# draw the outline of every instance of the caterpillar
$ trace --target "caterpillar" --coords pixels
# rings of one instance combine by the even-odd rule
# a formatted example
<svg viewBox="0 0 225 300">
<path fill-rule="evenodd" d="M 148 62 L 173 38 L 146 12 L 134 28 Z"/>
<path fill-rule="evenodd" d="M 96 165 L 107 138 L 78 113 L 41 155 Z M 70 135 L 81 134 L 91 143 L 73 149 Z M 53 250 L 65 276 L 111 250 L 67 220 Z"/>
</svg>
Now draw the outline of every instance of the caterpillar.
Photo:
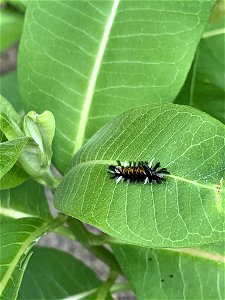
<svg viewBox="0 0 225 300">
<path fill-rule="evenodd" d="M 160 168 L 160 162 L 157 162 L 153 168 L 152 164 L 153 160 L 149 163 L 148 161 L 130 162 L 129 163 L 125 162 L 122 166 L 121 161 L 117 160 L 117 165 L 109 165 L 108 170 L 111 176 L 111 179 L 116 179 L 116 183 L 117 183 L 121 181 L 127 182 L 126 181 L 133 183 L 131 182 L 137 182 L 137 183 L 141 182 L 145 184 L 150 183 L 160 183 L 165 180 L 165 175 L 171 173 L 165 168 Z"/>
</svg>

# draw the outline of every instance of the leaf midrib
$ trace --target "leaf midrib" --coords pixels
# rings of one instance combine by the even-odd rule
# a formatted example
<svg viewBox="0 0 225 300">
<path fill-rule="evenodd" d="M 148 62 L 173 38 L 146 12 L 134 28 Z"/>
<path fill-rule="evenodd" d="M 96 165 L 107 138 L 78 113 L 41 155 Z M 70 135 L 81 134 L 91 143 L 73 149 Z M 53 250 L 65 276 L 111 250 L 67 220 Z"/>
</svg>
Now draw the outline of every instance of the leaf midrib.
<svg viewBox="0 0 225 300">
<path fill-rule="evenodd" d="M 215 253 L 205 251 L 201 249 L 195 248 L 180 248 L 174 249 L 176 248 L 165 248 L 165 250 L 175 252 L 177 252 L 181 254 L 185 254 L 205 259 L 212 261 L 218 262 L 221 263 L 225 263 L 225 256 Z"/>
<path fill-rule="evenodd" d="M 3 207 L 0 206 L 0 217 L 1 215 L 12 218 L 13 219 L 27 218 L 34 217 L 38 217 L 34 215 L 33 215 L 17 210 L 11 208 L 7 208 Z"/>
<path fill-rule="evenodd" d="M 76 139 L 75 145 L 74 146 L 73 153 L 74 155 L 77 151 L 82 145 L 84 141 L 85 137 L 85 132 L 88 120 L 88 118 L 91 106 L 95 88 L 101 64 L 107 44 L 109 35 L 115 18 L 116 12 L 120 2 L 120 0 L 114 0 L 110 14 L 108 20 L 106 24 L 105 30 L 102 37 L 96 58 L 90 78 L 89 83 L 83 105 L 82 112 L 80 116 L 80 120 L 78 126 L 78 133 Z"/>
<path fill-rule="evenodd" d="M 219 28 L 214 30 L 208 31 L 204 33 L 203 34 L 202 38 L 205 39 L 219 35 L 221 35 L 225 34 L 225 29 L 223 28 Z"/>
<path fill-rule="evenodd" d="M 59 226 L 65 222 L 65 217 L 61 216 L 49 222 L 43 223 L 43 225 L 32 233 L 21 246 L 20 250 L 17 253 L 17 254 L 11 263 L 10 266 L 3 277 L 2 281 L 0 283 L 1 289 L 1 293 L 0 295 L 3 295 L 4 290 L 13 273 L 21 258 L 24 254 L 26 250 L 32 243 L 34 241 L 39 237 L 48 231 L 53 229 Z"/>
<path fill-rule="evenodd" d="M 209 185 L 206 185 L 193 180 L 186 179 L 186 178 L 170 174 L 171 175 L 167 175 L 167 177 L 173 178 L 173 179 L 185 182 L 198 187 L 200 188 L 212 190 L 212 191 L 217 192 L 218 190 L 218 185 L 213 184 Z M 96 164 L 105 165 L 115 165 L 116 163 L 116 161 L 110 160 L 92 160 L 94 161 L 89 161 L 81 162 L 77 164 L 74 164 L 72 169 L 71 169 L 69 173 L 71 172 L 74 167 L 81 166 Z"/>
</svg>

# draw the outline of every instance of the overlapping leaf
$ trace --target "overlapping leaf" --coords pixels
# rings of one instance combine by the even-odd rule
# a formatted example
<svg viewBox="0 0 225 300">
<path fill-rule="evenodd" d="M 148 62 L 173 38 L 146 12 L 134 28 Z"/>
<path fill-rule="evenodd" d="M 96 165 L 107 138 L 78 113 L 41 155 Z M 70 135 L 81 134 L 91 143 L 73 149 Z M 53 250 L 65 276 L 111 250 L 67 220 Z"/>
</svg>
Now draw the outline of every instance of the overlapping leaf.
<svg viewBox="0 0 225 300">
<path fill-rule="evenodd" d="M 1 79 L 1 91 L 3 90 L 4 95 L 3 96 L 1 94 L 0 97 L 0 112 L 4 114 L 8 117 L 8 119 L 13 121 L 18 124 L 21 120 L 21 118 L 17 113 L 11 103 L 5 98 L 9 93 L 7 92 L 9 88 L 7 88 L 7 80 Z M 16 86 L 15 82 L 14 82 L 11 87 L 11 88 L 16 90 L 17 88 L 17 84 Z M 6 86 L 5 91 L 4 88 L 5 84 Z M 2 124 L 1 125 L 2 127 Z"/>
<path fill-rule="evenodd" d="M 0 144 L 0 158 L 1 156 L 0 165 L 1 171 L 0 178 L 1 178 L 14 166 L 17 161 L 19 157 L 19 156 L 30 140 L 30 138 L 26 137 L 22 138 L 20 138 L 10 141 L 5 142 Z"/>
<path fill-rule="evenodd" d="M 1 179 L 0 182 L 0 190 L 4 190 L 13 188 L 18 186 L 27 180 L 30 176 L 19 166 L 15 164 Z"/>
<path fill-rule="evenodd" d="M 46 232 L 59 224 L 61 226 L 63 219 L 57 219 L 47 222 L 42 219 L 34 218 L 22 218 L 24 219 L 13 220 L 5 224 L 1 224 L 0 231 L 1 237 L 0 244 L 1 253 L 0 268 L 1 266 L 0 281 L 1 288 L 0 297 L 3 299 L 16 299 L 23 274 L 26 267 L 28 261 L 31 255 L 30 250 L 33 245 L 37 240 L 41 236 Z"/>
<path fill-rule="evenodd" d="M 130 243 L 155 247 L 180 247 L 210 243 L 223 240 L 225 235 L 225 221 L 224 217 L 225 197 L 224 179 L 225 171 L 225 126 L 217 120 L 202 112 L 190 107 L 168 104 L 145 106 L 131 110 L 119 116 L 95 134 L 77 154 L 74 159 L 73 167 L 56 190 L 55 197 L 55 205 L 60 211 L 93 225 L 112 236 Z M 117 159 L 124 161 L 141 161 L 150 160 L 155 157 L 155 162 L 160 161 L 163 167 L 167 167 L 171 174 L 162 185 L 152 184 L 136 184 L 122 183 L 116 184 L 115 180 L 110 179 L 107 170 L 109 164 L 115 164 Z"/>
<path fill-rule="evenodd" d="M 101 283 L 93 271 L 91 270 L 80 261 L 66 253 L 55 249 L 47 248 L 35 248 L 31 259 L 26 271 L 25 272 L 20 291 L 19 292 L 18 299 L 24 300 L 37 299 L 63 299 L 72 296 L 80 296 L 80 299 L 86 299 L 85 295 L 92 294 Z M 84 294 L 82 298 L 80 294 Z"/>
<path fill-rule="evenodd" d="M 44 187 L 37 183 L 31 180 L 29 180 L 18 187 L 2 191 L 0 191 L 0 219 L 3 216 L 18 219 L 18 218 L 35 216 L 40 217 L 46 219 L 50 219 L 50 214 L 48 206 L 47 200 L 44 193 Z"/>
<path fill-rule="evenodd" d="M 133 247 L 131 246 L 113 246 L 114 252 L 125 274 L 133 287 L 138 299 L 194 299 L 203 299 L 207 300 L 212 299 L 224 299 L 225 287 L 225 275 L 224 271 L 225 265 L 225 261 L 224 244 L 217 244 L 210 250 L 197 248 L 175 249 L 167 249 L 157 250 Z M 221 248 L 223 248 L 223 254 L 219 253 Z M 219 251 L 216 250 L 218 246 Z"/>
<path fill-rule="evenodd" d="M 20 50 L 19 61 L 19 73 L 21 89 L 27 110 L 35 110 L 40 113 L 47 109 L 52 111 L 56 119 L 56 137 L 54 143 L 54 162 L 61 171 L 65 171 L 73 155 L 92 134 L 114 116 L 129 108 L 143 104 L 158 102 L 172 102 L 182 86 L 191 63 L 202 32 L 215 1 L 194 0 L 190 1 L 125 1 L 121 0 L 107 1 L 36 1 L 29 1 Z"/>
</svg>

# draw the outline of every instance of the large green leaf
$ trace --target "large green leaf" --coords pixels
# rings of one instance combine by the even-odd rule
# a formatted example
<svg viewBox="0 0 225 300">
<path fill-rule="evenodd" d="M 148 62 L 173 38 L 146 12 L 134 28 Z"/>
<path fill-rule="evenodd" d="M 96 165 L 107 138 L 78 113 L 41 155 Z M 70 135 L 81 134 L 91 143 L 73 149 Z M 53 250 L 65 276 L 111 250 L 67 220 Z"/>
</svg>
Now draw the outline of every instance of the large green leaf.
<svg viewBox="0 0 225 300">
<path fill-rule="evenodd" d="M 203 299 L 207 300 L 212 299 L 224 299 L 225 291 L 225 275 L 224 271 L 225 265 L 225 253 L 221 254 L 217 252 L 216 247 L 212 251 L 193 248 L 173 249 L 165 249 L 157 250 L 127 246 L 113 246 L 114 252 L 120 264 L 122 269 L 133 287 L 138 299 L 172 299 L 170 300 L 181 299 Z M 221 244 L 217 246 L 221 249 Z"/>
<path fill-rule="evenodd" d="M 18 159 L 21 153 L 26 146 L 27 144 L 30 140 L 30 138 L 26 137 L 22 138 L 20 138 L 10 141 L 5 142 L 0 144 L 0 170 L 1 168 L 0 178 L 1 178 L 14 166 Z"/>
<path fill-rule="evenodd" d="M 72 169 L 64 178 L 55 193 L 55 205 L 60 211 L 93 225 L 112 236 L 130 243 L 155 247 L 180 247 L 203 244 L 223 240 L 225 236 L 225 220 L 224 216 L 225 198 L 225 127 L 222 123 L 208 115 L 191 107 L 171 104 L 154 105 L 133 109 L 117 117 L 96 133 L 81 149 L 75 156 Z M 122 183 L 116 184 L 115 180 L 111 180 L 107 170 L 109 164 L 116 164 L 117 159 L 124 161 L 148 161 L 155 157 L 155 162 L 160 161 L 163 167 L 167 167 L 171 174 L 163 184 L 136 184 Z"/>
<path fill-rule="evenodd" d="M 193 59 L 196 47 L 215 1 L 196 0 L 188 1 L 126 1 L 122 0 L 98 1 L 36 1 L 29 1 L 19 55 L 19 79 L 22 93 L 27 110 L 35 110 L 39 113 L 47 109 L 52 111 L 56 119 L 56 135 L 54 143 L 54 162 L 61 171 L 65 171 L 73 155 L 92 134 L 114 116 L 127 109 L 138 105 L 156 102 L 172 102 L 182 86 Z"/>
<path fill-rule="evenodd" d="M 0 284 L 1 288 L 0 295 L 1 299 L 9 299 L 11 300 L 16 299 L 21 280 L 28 261 L 31 255 L 30 249 L 44 233 L 62 224 L 64 219 L 63 217 L 50 221 L 47 222 L 41 219 L 35 218 L 25 218 L 11 221 L 5 224 L 1 224 L 0 230 L 1 238 L 0 243 L 1 255 L 0 268 L 1 266 L 0 280 Z"/>
<path fill-rule="evenodd" d="M 46 197 L 44 193 L 44 187 L 37 183 L 31 180 L 29 180 L 18 187 L 8 190 L 0 191 L 0 218 L 3 216 L 18 219 L 18 218 L 35 216 L 40 217 L 46 219 L 50 219 L 50 214 Z"/>
<path fill-rule="evenodd" d="M 208 113 L 225 123 L 225 66 L 224 53 L 225 33 L 224 26 L 225 18 L 224 17 L 218 22 L 214 23 L 210 23 L 199 45 L 195 60 L 189 74 L 184 86 L 175 101 L 177 103 L 181 103 L 191 105 Z"/>
<path fill-rule="evenodd" d="M 80 261 L 66 253 L 55 249 L 47 248 L 35 248 L 33 254 L 23 278 L 21 288 L 18 295 L 18 299 L 24 300 L 27 299 L 62 299 L 84 293 L 85 294 L 93 293 L 93 290 L 97 288 L 101 283 L 93 271 L 86 266 Z"/>
</svg>

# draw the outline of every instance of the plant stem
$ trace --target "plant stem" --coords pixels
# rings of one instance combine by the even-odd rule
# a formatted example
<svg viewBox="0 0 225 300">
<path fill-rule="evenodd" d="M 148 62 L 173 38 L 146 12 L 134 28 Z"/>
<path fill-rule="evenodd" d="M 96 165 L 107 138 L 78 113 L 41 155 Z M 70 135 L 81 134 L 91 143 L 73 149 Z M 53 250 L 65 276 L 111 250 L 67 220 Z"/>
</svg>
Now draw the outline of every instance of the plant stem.
<svg viewBox="0 0 225 300">
<path fill-rule="evenodd" d="M 101 286 L 98 291 L 96 299 L 99 300 L 103 300 L 107 298 L 107 295 L 110 290 L 111 287 L 115 281 L 118 275 L 118 272 L 111 270 L 109 274 L 108 278 Z"/>
<path fill-rule="evenodd" d="M 69 217 L 67 221 L 67 223 L 69 227 L 75 236 L 77 240 L 83 244 L 85 248 L 97 257 L 104 262 L 114 271 L 116 270 L 117 272 L 121 273 L 121 271 L 120 267 L 113 254 L 107 249 L 104 246 L 100 245 L 99 246 L 91 245 L 92 238 L 92 234 L 85 228 L 81 221 L 78 220 L 73 218 Z"/>
<path fill-rule="evenodd" d="M 48 231 L 52 231 L 58 227 L 62 226 L 66 221 L 68 217 L 66 215 L 60 214 L 56 217 L 56 218 L 47 223 L 48 225 Z"/>
<path fill-rule="evenodd" d="M 43 174 L 42 177 L 38 178 L 34 178 L 35 180 L 44 185 L 49 187 L 50 188 L 54 191 L 54 190 L 59 184 L 62 179 L 62 178 L 55 176 L 52 172 L 50 168 L 49 166 Z"/>
<path fill-rule="evenodd" d="M 121 241 L 111 237 L 105 234 L 99 235 L 95 235 L 89 232 L 89 240 L 88 244 L 95 246 L 98 246 L 103 245 L 107 243 L 112 244 L 122 245 L 125 244 Z M 77 238 L 72 232 L 70 228 L 62 226 L 60 226 L 54 230 L 55 233 L 59 235 L 67 238 L 74 241 L 75 240 L 77 240 Z"/>
<path fill-rule="evenodd" d="M 62 179 L 62 178 L 55 176 L 49 168 L 47 175 L 46 173 L 46 182 L 48 186 L 54 190 L 58 186 Z"/>
<path fill-rule="evenodd" d="M 113 285 L 112 286 L 110 289 L 111 293 L 122 292 L 128 291 L 132 290 L 132 288 L 130 284 L 131 283 L 126 282 L 124 283 L 117 283 Z"/>
<path fill-rule="evenodd" d="M 132 291 L 132 289 L 129 283 L 116 283 L 112 285 L 110 289 L 109 288 L 110 293 L 124 292 L 128 291 Z M 93 295 L 93 299 L 95 299 L 95 296 L 99 290 L 99 288 L 93 288 L 95 289 L 87 290 L 89 291 L 83 293 L 81 298 L 78 299 L 87 299 L 84 297 L 88 297 L 86 298 L 91 299 L 91 297 L 89 296 Z M 73 296 L 71 299 L 72 300 Z"/>
<path fill-rule="evenodd" d="M 75 236 L 68 227 L 66 227 L 62 225 L 63 226 L 58 227 L 54 229 L 54 233 L 55 233 L 61 236 L 69 239 L 73 241 L 77 240 Z"/>
</svg>

